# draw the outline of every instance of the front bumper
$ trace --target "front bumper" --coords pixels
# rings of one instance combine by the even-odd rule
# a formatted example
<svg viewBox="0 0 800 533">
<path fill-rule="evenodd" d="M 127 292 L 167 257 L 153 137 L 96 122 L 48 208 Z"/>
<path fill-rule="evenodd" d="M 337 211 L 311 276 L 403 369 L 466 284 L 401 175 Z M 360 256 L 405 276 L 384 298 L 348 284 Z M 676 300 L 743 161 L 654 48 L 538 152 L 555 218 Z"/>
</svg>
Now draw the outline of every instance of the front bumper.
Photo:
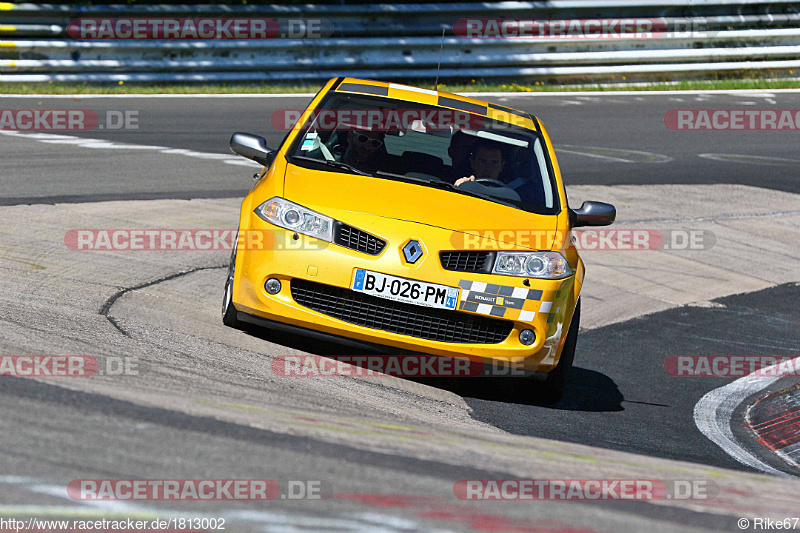
<svg viewBox="0 0 800 533">
<path fill-rule="evenodd" d="M 264 231 L 267 245 L 255 247 L 240 244 L 237 254 L 233 296 L 234 305 L 245 321 L 265 320 L 367 343 L 389 346 L 410 352 L 421 352 L 453 357 L 481 358 L 489 363 L 519 368 L 533 372 L 549 372 L 557 364 L 577 299 L 573 277 L 557 280 L 530 280 L 530 285 L 525 287 L 523 278 L 443 270 L 437 251 L 453 249 L 449 231 L 426 227 L 411 222 L 397 221 L 379 228 L 370 227 L 370 217 L 348 222 L 387 240 L 389 244 L 379 255 L 373 256 L 336 245 L 301 236 L 296 240 L 293 233 L 271 225 L 252 216 L 249 231 Z M 480 336 L 472 336 L 468 342 L 455 342 L 444 337 L 423 338 L 412 329 L 387 327 L 386 323 L 354 320 L 351 314 L 344 320 L 334 304 L 318 307 L 297 299 L 297 285 L 335 288 L 337 297 L 354 293 L 351 289 L 356 268 L 459 288 L 460 294 L 457 311 L 444 311 L 469 323 L 508 324 L 508 334 L 489 343 L 475 341 Z M 425 254 L 422 260 L 410 266 L 402 258 L 402 246 L 412 238 L 424 244 Z M 266 292 L 264 284 L 268 278 L 278 278 L 282 284 L 281 292 L 273 296 Z M 522 345 L 518 334 L 524 329 L 533 329 L 537 340 L 530 346 Z M 424 320 L 428 312 L 438 321 L 441 312 L 425 307 L 419 307 L 419 314 L 403 320 Z M 391 308 L 397 303 L 386 299 L 386 307 Z"/>
</svg>

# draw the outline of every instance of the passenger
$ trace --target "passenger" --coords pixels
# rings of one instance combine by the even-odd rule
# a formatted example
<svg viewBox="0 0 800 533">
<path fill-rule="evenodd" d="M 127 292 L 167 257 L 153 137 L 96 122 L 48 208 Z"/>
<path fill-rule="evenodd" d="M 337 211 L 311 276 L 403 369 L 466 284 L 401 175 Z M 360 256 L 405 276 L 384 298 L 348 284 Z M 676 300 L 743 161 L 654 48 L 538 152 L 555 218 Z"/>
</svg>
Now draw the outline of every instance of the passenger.
<svg viewBox="0 0 800 533">
<path fill-rule="evenodd" d="M 383 147 L 384 141 L 384 132 L 375 130 L 363 130 L 353 129 L 347 135 L 348 143 L 347 147 L 340 161 L 366 172 L 374 172 L 378 170 L 378 165 L 380 161 L 379 150 Z"/>
</svg>

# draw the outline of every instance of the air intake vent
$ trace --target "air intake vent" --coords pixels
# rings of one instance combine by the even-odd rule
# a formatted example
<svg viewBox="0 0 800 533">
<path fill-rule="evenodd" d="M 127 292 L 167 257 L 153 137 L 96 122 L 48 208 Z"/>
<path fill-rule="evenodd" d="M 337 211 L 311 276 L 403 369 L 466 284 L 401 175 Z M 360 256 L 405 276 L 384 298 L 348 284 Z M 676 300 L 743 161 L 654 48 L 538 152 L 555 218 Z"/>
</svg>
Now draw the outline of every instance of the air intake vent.
<svg viewBox="0 0 800 533">
<path fill-rule="evenodd" d="M 488 251 L 447 251 L 439 253 L 442 267 L 446 270 L 464 272 L 487 273 L 491 273 L 494 262 L 495 253 Z"/>
<path fill-rule="evenodd" d="M 386 245 L 386 241 L 368 233 L 348 225 L 336 222 L 333 229 L 334 234 L 333 241 L 338 245 L 371 255 L 379 255 Z"/>
<path fill-rule="evenodd" d="M 502 343 L 509 335 L 513 326 L 511 321 L 472 315 L 460 312 L 429 308 L 380 298 L 346 289 L 293 278 L 291 282 L 291 295 L 297 303 L 315 311 L 340 320 L 361 326 L 424 339 L 452 343 L 493 344 Z"/>
</svg>

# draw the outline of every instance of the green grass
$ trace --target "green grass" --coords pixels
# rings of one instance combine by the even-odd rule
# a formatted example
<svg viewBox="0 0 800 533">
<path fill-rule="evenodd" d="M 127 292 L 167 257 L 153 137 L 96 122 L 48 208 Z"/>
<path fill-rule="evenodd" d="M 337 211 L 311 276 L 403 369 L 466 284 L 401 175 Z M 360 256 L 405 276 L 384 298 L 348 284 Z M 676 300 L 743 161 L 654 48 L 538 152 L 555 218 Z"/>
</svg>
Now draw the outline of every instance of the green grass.
<svg viewBox="0 0 800 533">
<path fill-rule="evenodd" d="M 627 90 L 637 91 L 716 90 L 755 89 L 761 90 L 780 89 L 800 89 L 800 78 L 774 79 L 763 79 L 759 78 L 647 83 L 627 83 L 623 76 L 614 83 L 573 85 L 549 84 L 545 82 L 516 83 L 490 82 L 479 80 L 468 83 L 440 83 L 439 90 L 458 93 L 481 92 L 511 92 L 604 91 Z M 283 93 L 316 93 L 322 84 L 297 85 L 279 84 L 214 84 L 208 85 L 186 84 L 153 84 L 135 83 L 113 84 L 85 83 L 81 84 L 52 82 L 50 83 L 18 84 L 10 83 L 0 84 L 0 94 L 48 94 L 57 95 L 88 94 L 209 94 L 243 93 L 258 94 Z M 407 80 L 410 84 L 425 87 L 433 86 L 430 80 Z"/>
</svg>

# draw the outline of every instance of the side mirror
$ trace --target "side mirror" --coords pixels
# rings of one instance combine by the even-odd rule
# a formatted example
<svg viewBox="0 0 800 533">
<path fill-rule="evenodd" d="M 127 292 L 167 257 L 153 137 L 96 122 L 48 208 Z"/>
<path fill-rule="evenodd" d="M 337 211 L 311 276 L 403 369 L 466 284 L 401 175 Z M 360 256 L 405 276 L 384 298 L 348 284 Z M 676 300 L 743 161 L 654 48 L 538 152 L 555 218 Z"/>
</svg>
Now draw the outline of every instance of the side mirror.
<svg viewBox="0 0 800 533">
<path fill-rule="evenodd" d="M 603 202 L 585 201 L 578 210 L 570 210 L 569 214 L 572 227 L 593 226 L 606 226 L 611 224 L 615 221 L 616 215 L 616 209 L 613 205 Z"/>
<path fill-rule="evenodd" d="M 240 132 L 235 132 L 230 139 L 230 148 L 232 152 L 263 165 L 269 167 L 274 159 L 277 152 L 267 147 L 265 139 L 259 136 Z"/>
</svg>

